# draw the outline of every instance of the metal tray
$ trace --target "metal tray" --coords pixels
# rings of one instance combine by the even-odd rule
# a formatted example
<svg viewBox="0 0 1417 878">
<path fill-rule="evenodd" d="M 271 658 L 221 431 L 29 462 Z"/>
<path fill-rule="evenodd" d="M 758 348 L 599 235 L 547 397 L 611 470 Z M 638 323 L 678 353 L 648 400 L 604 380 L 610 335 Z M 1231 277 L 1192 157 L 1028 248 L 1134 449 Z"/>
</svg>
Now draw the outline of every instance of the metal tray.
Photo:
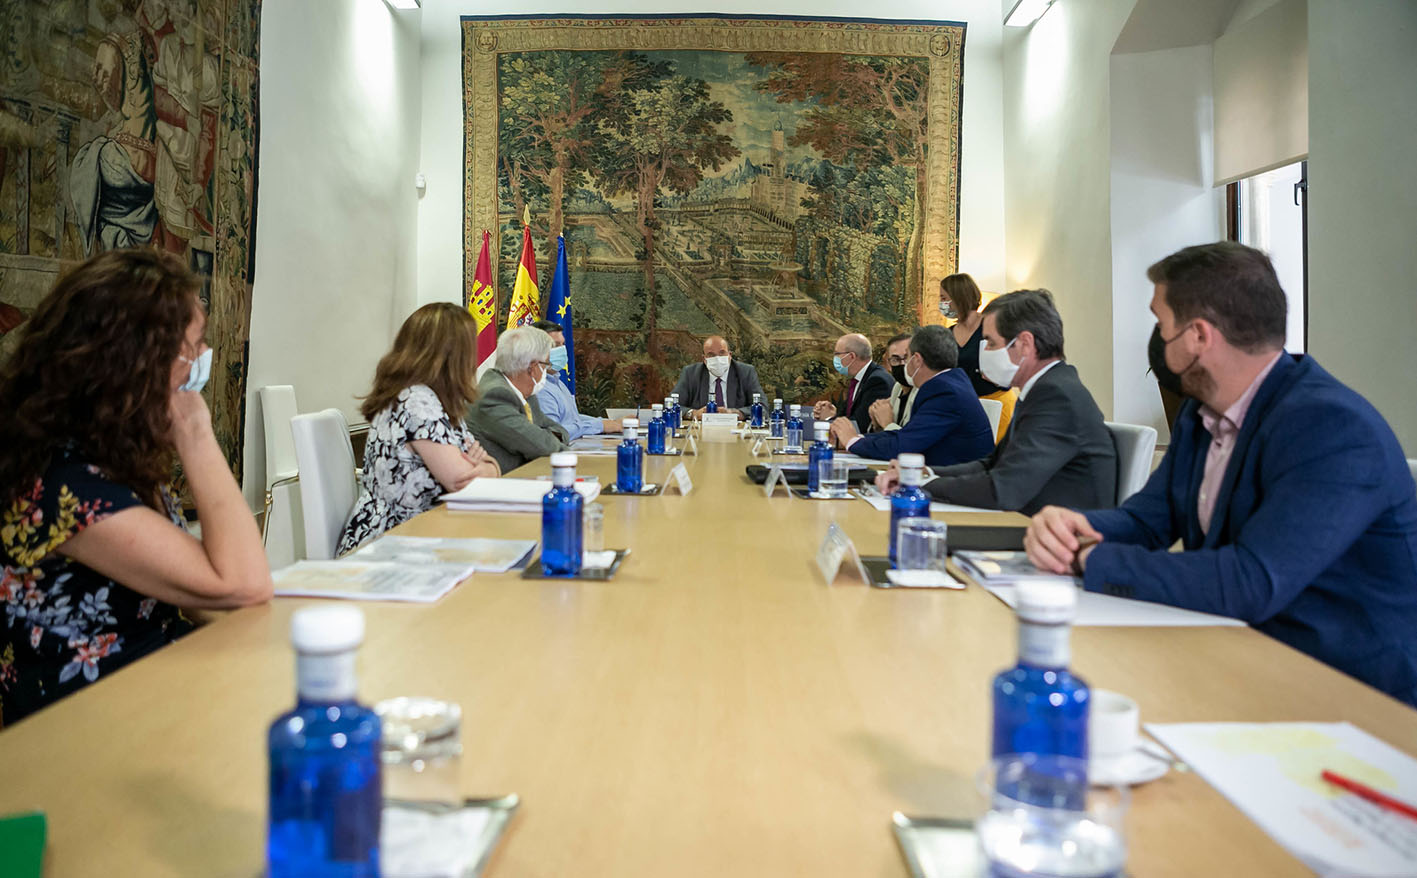
<svg viewBox="0 0 1417 878">
<path fill-rule="evenodd" d="M 607 581 L 611 579 L 629 553 L 629 549 L 616 549 L 615 554 L 615 559 L 608 567 L 600 568 L 583 568 L 580 573 L 575 576 L 549 575 L 543 572 L 540 557 L 529 564 L 522 572 L 522 578 L 548 580 L 570 580 Z"/>
<path fill-rule="evenodd" d="M 973 821 L 938 818 L 912 817 L 896 812 L 892 816 L 893 830 L 913 878 L 984 878 L 988 875 L 987 865 L 974 835 Z"/>
<path fill-rule="evenodd" d="M 386 812 L 392 808 L 423 812 L 436 815 L 448 815 L 455 811 L 478 811 L 485 812 L 486 821 L 476 837 L 467 840 L 465 851 L 471 858 L 471 864 L 461 872 L 458 878 L 480 878 L 513 815 L 519 807 L 520 801 L 516 793 L 496 798 L 467 799 L 460 805 L 438 802 L 386 799 L 383 806 Z M 399 871 L 389 872 L 387 865 L 383 874 L 389 878 L 399 878 L 403 873 Z"/>
<path fill-rule="evenodd" d="M 651 483 L 644 484 L 639 492 L 623 492 L 619 491 L 615 483 L 612 482 L 602 487 L 600 495 L 624 495 L 649 496 L 659 494 L 663 489 L 663 485 Z"/>
</svg>

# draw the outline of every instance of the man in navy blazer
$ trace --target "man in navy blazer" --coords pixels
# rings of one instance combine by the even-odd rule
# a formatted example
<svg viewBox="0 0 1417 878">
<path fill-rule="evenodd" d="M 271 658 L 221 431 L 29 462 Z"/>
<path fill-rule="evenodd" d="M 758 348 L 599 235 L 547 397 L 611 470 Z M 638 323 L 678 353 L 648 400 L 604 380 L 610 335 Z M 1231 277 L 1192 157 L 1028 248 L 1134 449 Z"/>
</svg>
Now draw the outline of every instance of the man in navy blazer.
<svg viewBox="0 0 1417 878">
<path fill-rule="evenodd" d="M 858 432 L 867 432 L 872 424 L 869 411 L 872 402 L 889 397 L 895 382 L 889 371 L 873 361 L 870 341 L 862 334 L 850 334 L 839 337 L 835 345 L 833 355 L 833 368 L 848 379 L 844 394 L 838 403 L 821 399 L 814 403 L 812 414 L 816 420 L 831 420 L 839 414 L 849 418 L 854 424 Z"/>
<path fill-rule="evenodd" d="M 1231 241 L 1183 249 L 1150 267 L 1147 275 L 1156 286 L 1151 305 L 1162 341 L 1152 364 L 1164 386 L 1171 379 L 1189 397 L 1178 417 L 1166 456 L 1143 490 L 1115 510 L 1082 513 L 1057 507 L 1044 508 L 1032 521 L 1024 543 L 1034 564 L 1058 572 L 1082 570 L 1085 589 L 1232 616 L 1409 704 L 1417 706 L 1417 490 L 1396 437 L 1376 409 L 1306 356 L 1291 356 L 1283 350 L 1287 303 L 1266 255 Z M 1167 551 L 1178 538 L 1186 551 Z"/>
<path fill-rule="evenodd" d="M 859 456 L 889 461 L 902 453 L 922 453 L 930 466 L 947 466 L 984 457 L 994 448 L 993 432 L 968 376 L 958 368 L 958 346 L 952 332 L 944 326 L 930 325 L 917 330 L 911 338 L 905 369 L 907 381 L 917 388 L 910 420 L 901 429 L 861 435 L 855 422 L 849 417 L 839 417 L 832 422 L 831 432 L 838 445 Z"/>
</svg>

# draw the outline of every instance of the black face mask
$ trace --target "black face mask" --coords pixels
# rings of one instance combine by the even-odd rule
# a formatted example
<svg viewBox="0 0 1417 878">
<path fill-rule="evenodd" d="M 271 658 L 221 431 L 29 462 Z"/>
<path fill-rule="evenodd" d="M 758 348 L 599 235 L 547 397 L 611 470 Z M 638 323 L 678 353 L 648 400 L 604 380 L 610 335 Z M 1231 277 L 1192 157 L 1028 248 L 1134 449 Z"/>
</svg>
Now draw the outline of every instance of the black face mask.
<svg viewBox="0 0 1417 878">
<path fill-rule="evenodd" d="M 1166 346 L 1158 324 L 1154 328 L 1148 343 L 1148 358 L 1149 364 L 1160 386 L 1164 389 L 1181 396 L 1187 395 L 1182 388 L 1181 376 L 1167 366 L 1165 356 Z"/>
<path fill-rule="evenodd" d="M 903 386 L 909 386 L 906 378 L 905 367 L 904 363 L 890 366 L 891 374 L 897 383 Z"/>
</svg>

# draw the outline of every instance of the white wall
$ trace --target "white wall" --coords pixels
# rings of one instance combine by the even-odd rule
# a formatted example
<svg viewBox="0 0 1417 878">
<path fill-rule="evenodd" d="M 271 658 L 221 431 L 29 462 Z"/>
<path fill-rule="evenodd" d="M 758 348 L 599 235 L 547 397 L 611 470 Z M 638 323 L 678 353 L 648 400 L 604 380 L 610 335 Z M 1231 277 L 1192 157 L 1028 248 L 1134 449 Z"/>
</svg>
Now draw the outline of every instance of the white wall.
<svg viewBox="0 0 1417 878">
<path fill-rule="evenodd" d="M 266 384 L 294 384 L 301 412 L 336 406 L 357 422 L 357 395 L 368 391 L 375 364 L 405 316 L 416 306 L 416 203 L 413 180 L 417 168 L 419 129 L 418 13 L 392 12 L 382 0 L 269 0 L 262 8 L 257 236 L 248 389 L 244 490 L 254 508 L 264 488 L 263 428 L 256 390 Z"/>
<path fill-rule="evenodd" d="M 1411 386 L 1417 367 L 1417 169 L 1412 157 L 1417 138 L 1417 102 L 1413 98 L 1417 75 L 1417 4 L 1407 0 L 1309 0 L 1309 134 L 1310 350 L 1321 364 L 1375 404 L 1395 430 L 1409 457 L 1417 457 L 1417 408 Z"/>
<path fill-rule="evenodd" d="M 1150 264 L 1182 247 L 1223 238 L 1224 189 L 1213 189 L 1211 88 L 1212 52 L 1210 45 L 1111 56 L 1111 127 L 1110 213 L 1111 217 L 1113 418 L 1121 422 L 1151 425 L 1157 429 L 1162 443 L 1170 439 L 1155 379 L 1148 371 L 1146 344 L 1156 321 L 1148 309 L 1153 287 L 1144 274 Z"/>
<path fill-rule="evenodd" d="M 1005 231 L 1008 243 L 1007 287 L 1046 287 L 1055 294 L 1064 322 L 1067 355 L 1106 416 L 1113 414 L 1111 227 L 1109 204 L 1109 86 L 1111 49 L 1136 0 L 1059 1 L 1030 29 L 1005 28 L 1004 46 Z"/>
<path fill-rule="evenodd" d="M 968 22 L 965 55 L 959 264 L 987 290 L 1001 290 L 1004 279 L 1003 159 L 1000 34 L 1001 22 L 998 0 L 902 0 L 887 7 L 864 9 L 859 3 L 780 0 L 769 5 L 742 1 L 707 4 L 694 0 L 663 0 L 655 3 L 620 0 L 573 12 L 664 14 L 703 12 L 819 16 L 871 16 Z M 419 205 L 419 302 L 462 300 L 463 124 L 460 15 L 555 13 L 567 11 L 567 3 L 527 0 L 510 10 L 505 4 L 462 0 L 424 0 L 422 55 L 422 170 L 428 181 L 428 192 Z"/>
</svg>

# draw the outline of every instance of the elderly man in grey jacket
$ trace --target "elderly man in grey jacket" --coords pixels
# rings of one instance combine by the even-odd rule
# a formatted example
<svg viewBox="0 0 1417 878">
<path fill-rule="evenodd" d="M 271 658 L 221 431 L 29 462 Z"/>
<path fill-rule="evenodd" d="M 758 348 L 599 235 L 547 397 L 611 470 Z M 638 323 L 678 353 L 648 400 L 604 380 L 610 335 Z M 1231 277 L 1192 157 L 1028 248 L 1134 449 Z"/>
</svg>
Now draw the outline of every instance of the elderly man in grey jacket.
<svg viewBox="0 0 1417 878">
<path fill-rule="evenodd" d="M 531 326 L 522 326 L 503 333 L 497 339 L 496 366 L 484 373 L 479 382 L 479 399 L 468 408 L 467 424 L 482 447 L 494 457 L 504 474 L 533 460 L 567 448 L 568 434 L 563 427 L 543 414 L 535 395 L 545 381 L 550 369 L 551 338 L 546 332 Z"/>
</svg>

